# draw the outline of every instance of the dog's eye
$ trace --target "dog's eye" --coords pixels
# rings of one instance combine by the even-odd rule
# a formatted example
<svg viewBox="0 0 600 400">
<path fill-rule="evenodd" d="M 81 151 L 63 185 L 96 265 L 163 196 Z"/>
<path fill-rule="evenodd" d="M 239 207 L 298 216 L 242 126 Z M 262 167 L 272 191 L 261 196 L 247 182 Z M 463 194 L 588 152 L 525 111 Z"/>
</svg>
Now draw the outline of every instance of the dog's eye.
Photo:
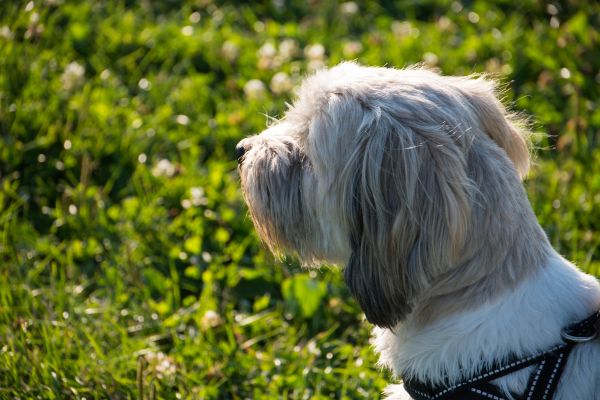
<svg viewBox="0 0 600 400">
<path fill-rule="evenodd" d="M 303 156 L 302 152 L 301 152 L 299 147 L 295 144 L 291 142 L 285 142 L 284 145 L 290 159 L 297 160 L 299 161 Z"/>
<path fill-rule="evenodd" d="M 295 145 L 290 142 L 285 142 L 284 144 L 288 152 L 293 154 L 297 149 Z"/>
</svg>

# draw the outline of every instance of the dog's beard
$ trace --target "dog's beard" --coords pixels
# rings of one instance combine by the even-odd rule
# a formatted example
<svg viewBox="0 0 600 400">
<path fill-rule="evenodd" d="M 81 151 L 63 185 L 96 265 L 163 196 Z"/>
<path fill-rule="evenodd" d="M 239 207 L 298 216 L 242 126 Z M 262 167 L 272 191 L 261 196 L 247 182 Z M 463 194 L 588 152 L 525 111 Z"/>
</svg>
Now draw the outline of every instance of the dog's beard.
<svg viewBox="0 0 600 400">
<path fill-rule="evenodd" d="M 286 253 L 296 253 L 303 262 L 310 262 L 314 257 L 314 243 L 311 239 L 314 235 L 308 215 L 304 191 L 305 181 L 305 176 L 309 174 L 310 164 L 300 151 L 297 146 L 290 142 L 283 142 L 276 140 L 258 142 L 246 155 L 240 164 L 239 169 L 244 197 L 248 205 L 251 217 L 260 238 L 276 256 L 281 256 Z"/>
</svg>

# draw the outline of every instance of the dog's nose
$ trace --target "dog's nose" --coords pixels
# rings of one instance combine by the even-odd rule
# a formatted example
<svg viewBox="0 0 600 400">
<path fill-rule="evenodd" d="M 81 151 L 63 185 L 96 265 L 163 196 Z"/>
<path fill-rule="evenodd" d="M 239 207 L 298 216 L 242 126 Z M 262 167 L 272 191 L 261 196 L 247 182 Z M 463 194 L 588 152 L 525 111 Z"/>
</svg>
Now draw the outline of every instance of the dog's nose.
<svg viewBox="0 0 600 400">
<path fill-rule="evenodd" d="M 243 141 L 241 141 L 236 145 L 235 150 L 235 154 L 238 160 L 239 162 L 244 154 L 245 154 L 246 150 L 245 145 L 244 147 Z"/>
</svg>

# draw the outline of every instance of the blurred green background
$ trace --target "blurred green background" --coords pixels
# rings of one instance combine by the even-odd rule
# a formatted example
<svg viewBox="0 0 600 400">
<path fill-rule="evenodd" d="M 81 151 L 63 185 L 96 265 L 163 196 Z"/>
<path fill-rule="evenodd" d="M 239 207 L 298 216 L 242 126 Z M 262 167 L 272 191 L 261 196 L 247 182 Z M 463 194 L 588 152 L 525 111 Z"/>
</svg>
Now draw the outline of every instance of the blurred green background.
<svg viewBox="0 0 600 400">
<path fill-rule="evenodd" d="M 375 366 L 376 358 L 369 344 L 369 326 L 335 270 L 302 271 L 295 260 L 275 261 L 256 238 L 240 194 L 233 149 L 238 139 L 264 129 L 268 116 L 280 116 L 302 77 L 316 69 L 353 58 L 364 64 L 401 67 L 420 62 L 445 74 L 491 73 L 506 85 L 506 104 L 530 117 L 536 132 L 537 161 L 525 185 L 536 212 L 557 250 L 586 270 L 600 276 L 600 42 L 600 4 L 592 1 L 413 1 L 353 2 L 276 0 L 251 3 L 203 0 L 128 1 L 7 0 L 0 2 L 0 398 L 92 398 L 305 399 L 378 397 L 390 376 Z"/>
</svg>

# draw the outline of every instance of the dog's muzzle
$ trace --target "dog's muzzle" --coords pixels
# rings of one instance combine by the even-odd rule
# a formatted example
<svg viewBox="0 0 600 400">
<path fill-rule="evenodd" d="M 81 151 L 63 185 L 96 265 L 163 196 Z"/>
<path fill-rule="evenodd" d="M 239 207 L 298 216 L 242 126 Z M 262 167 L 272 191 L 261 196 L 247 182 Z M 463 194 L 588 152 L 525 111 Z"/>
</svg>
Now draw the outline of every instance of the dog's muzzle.
<svg viewBox="0 0 600 400">
<path fill-rule="evenodd" d="M 240 162 L 242 158 L 246 151 L 246 149 L 243 143 L 244 141 L 242 140 L 236 145 L 235 150 L 235 154 L 237 158 L 238 162 Z"/>
<path fill-rule="evenodd" d="M 247 138 L 242 140 L 236 145 L 235 150 L 235 154 L 239 164 L 242 162 L 242 158 L 250 148 L 251 147 L 248 139 Z"/>
</svg>

